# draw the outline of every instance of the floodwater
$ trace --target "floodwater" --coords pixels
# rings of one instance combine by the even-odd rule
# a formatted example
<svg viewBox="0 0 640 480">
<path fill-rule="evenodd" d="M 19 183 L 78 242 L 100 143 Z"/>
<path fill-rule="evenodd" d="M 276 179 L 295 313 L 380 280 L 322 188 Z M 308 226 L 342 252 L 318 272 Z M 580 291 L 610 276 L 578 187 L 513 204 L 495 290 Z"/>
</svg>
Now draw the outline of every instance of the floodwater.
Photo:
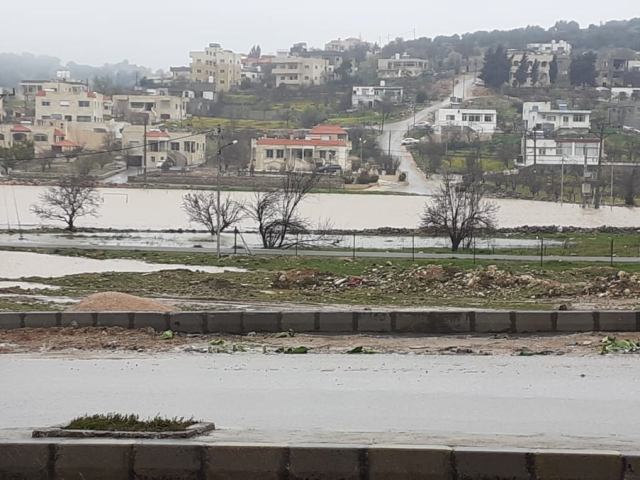
<svg viewBox="0 0 640 480">
<path fill-rule="evenodd" d="M 112 232 L 78 233 L 73 235 L 56 233 L 31 233 L 27 231 L 20 234 L 0 233 L 0 246 L 9 244 L 21 247 L 36 247 L 43 244 L 62 248 L 76 245 L 102 247 L 140 247 L 215 248 L 215 238 L 205 233 L 179 232 Z M 356 249 L 397 250 L 402 249 L 445 248 L 450 247 L 450 239 L 443 237 L 422 237 L 378 235 L 356 235 Z M 516 238 L 487 238 L 476 240 L 476 248 L 481 249 L 493 249 L 522 248 L 537 249 L 540 245 L 539 240 Z M 316 247 L 353 248 L 353 235 L 334 235 L 323 237 L 316 235 L 306 235 L 300 239 L 310 248 Z M 258 233 L 244 233 L 241 238 L 237 238 L 238 248 L 243 248 L 243 241 L 254 251 L 263 247 Z M 223 248 L 232 248 L 235 240 L 233 233 L 222 233 L 221 244 Z M 546 240 L 546 246 L 561 246 L 562 241 Z"/>
<path fill-rule="evenodd" d="M 402 228 L 416 228 L 428 197 L 417 196 L 349 194 L 312 194 L 301 205 L 300 213 L 315 225 L 329 224 L 335 229 L 371 229 L 383 227 Z M 195 229 L 201 227 L 189 222 L 180 205 L 186 190 L 139 189 L 99 188 L 103 203 L 98 217 L 83 217 L 78 222 L 79 227 L 127 229 Z M 640 209 L 621 207 L 595 209 L 583 209 L 579 205 L 508 199 L 495 199 L 494 203 L 498 206 L 497 221 L 499 227 L 504 228 L 524 226 L 570 226 L 592 228 L 604 226 L 627 227 L 640 227 Z M 34 228 L 43 224 L 30 210 L 47 187 L 1 185 L 0 190 L 0 228 L 10 227 L 15 228 L 20 224 L 24 228 Z M 223 194 L 245 203 L 250 202 L 255 195 L 250 192 L 231 192 Z M 256 229 L 253 220 L 244 219 L 239 226 L 244 230 Z"/>
<path fill-rule="evenodd" d="M 0 278 L 7 280 L 18 279 L 29 277 L 40 277 L 47 278 L 88 273 L 123 272 L 150 273 L 165 270 L 187 269 L 193 271 L 201 271 L 211 273 L 220 273 L 228 271 L 243 271 L 239 269 L 202 266 L 193 266 L 166 264 L 150 264 L 140 261 L 115 259 L 111 260 L 100 260 L 85 258 L 41 254 L 26 252 L 0 251 Z"/>
</svg>

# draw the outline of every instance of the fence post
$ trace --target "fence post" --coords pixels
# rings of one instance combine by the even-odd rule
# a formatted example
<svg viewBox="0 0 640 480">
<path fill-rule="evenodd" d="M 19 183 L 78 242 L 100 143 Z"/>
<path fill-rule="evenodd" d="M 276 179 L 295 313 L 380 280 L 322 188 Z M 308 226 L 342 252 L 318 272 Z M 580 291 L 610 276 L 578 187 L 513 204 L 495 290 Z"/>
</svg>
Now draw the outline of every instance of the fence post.
<svg viewBox="0 0 640 480">
<path fill-rule="evenodd" d="M 299 237 L 299 233 L 296 233 L 295 253 L 296 258 L 298 255 Z"/>
<path fill-rule="evenodd" d="M 356 257 L 356 233 L 353 233 L 353 249 L 352 256 L 354 260 Z"/>
<path fill-rule="evenodd" d="M 237 255 L 237 243 L 238 229 L 236 226 L 234 229 L 234 255 Z"/>
<path fill-rule="evenodd" d="M 476 265 L 476 240 L 474 236 L 473 241 L 473 264 Z"/>
<path fill-rule="evenodd" d="M 416 262 L 415 261 L 415 234 L 412 234 L 412 261 Z"/>
<path fill-rule="evenodd" d="M 540 264 L 541 268 L 543 266 L 544 256 L 544 239 L 545 238 L 541 237 L 540 256 Z"/>
<path fill-rule="evenodd" d="M 610 240 L 610 266 L 612 266 L 613 268 L 614 262 L 614 241 L 613 236 Z"/>
</svg>

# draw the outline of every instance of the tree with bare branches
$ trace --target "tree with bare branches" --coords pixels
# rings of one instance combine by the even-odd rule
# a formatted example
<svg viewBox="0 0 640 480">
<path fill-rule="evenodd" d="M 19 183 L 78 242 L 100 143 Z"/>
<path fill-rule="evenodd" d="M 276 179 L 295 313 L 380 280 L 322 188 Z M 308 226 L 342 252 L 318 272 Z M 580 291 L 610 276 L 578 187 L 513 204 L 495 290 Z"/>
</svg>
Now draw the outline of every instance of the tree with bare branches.
<svg viewBox="0 0 640 480">
<path fill-rule="evenodd" d="M 456 252 L 464 241 L 470 241 L 480 229 L 489 230 L 495 228 L 497 207 L 484 199 L 484 194 L 480 183 L 471 183 L 467 185 L 455 182 L 449 173 L 444 173 L 440 189 L 432 201 L 425 205 L 421 226 L 424 229 L 434 230 L 439 233 L 445 234 L 450 238 L 452 251 Z"/>
<path fill-rule="evenodd" d="M 100 198 L 92 183 L 85 178 L 75 177 L 64 179 L 56 186 L 49 189 L 40 196 L 41 205 L 33 205 L 30 210 L 43 220 L 58 220 L 66 223 L 66 230 L 71 232 L 75 231 L 75 223 L 78 218 L 85 216 L 97 216 L 98 211 L 100 204 Z"/>
<path fill-rule="evenodd" d="M 198 193 L 190 193 L 183 196 L 182 205 L 183 210 L 187 213 L 190 221 L 204 225 L 213 237 L 217 232 L 217 198 L 215 193 L 210 193 L 200 192 Z M 228 195 L 220 202 L 220 231 L 222 232 L 240 221 L 245 215 L 244 205 L 233 200 Z"/>
<path fill-rule="evenodd" d="M 248 215 L 258 223 L 258 228 L 264 248 L 289 248 L 295 245 L 295 241 L 287 239 L 290 234 L 305 232 L 308 228 L 308 221 L 298 215 L 298 208 L 303 200 L 319 182 L 320 176 L 314 173 L 310 174 L 295 172 L 287 172 L 283 177 L 282 185 L 280 189 L 272 192 L 256 193 L 254 199 L 246 209 Z"/>
</svg>

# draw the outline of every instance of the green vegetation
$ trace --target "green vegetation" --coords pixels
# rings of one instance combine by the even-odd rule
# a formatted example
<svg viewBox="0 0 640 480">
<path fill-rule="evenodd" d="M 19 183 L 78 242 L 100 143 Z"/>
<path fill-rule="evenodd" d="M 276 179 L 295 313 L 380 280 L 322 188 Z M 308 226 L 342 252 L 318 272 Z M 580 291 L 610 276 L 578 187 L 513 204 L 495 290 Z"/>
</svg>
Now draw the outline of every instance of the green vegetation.
<svg viewBox="0 0 640 480">
<path fill-rule="evenodd" d="M 164 418 L 159 416 L 142 421 L 138 415 L 126 415 L 111 413 L 104 415 L 96 415 L 79 417 L 71 421 L 64 429 L 69 430 L 115 431 L 136 432 L 170 432 L 183 430 L 198 423 L 193 418 L 189 419 L 181 418 Z"/>
<path fill-rule="evenodd" d="M 607 336 L 602 340 L 601 345 L 601 352 L 603 355 L 615 353 L 640 353 L 640 341 L 626 340 L 620 340 L 614 337 Z"/>
</svg>

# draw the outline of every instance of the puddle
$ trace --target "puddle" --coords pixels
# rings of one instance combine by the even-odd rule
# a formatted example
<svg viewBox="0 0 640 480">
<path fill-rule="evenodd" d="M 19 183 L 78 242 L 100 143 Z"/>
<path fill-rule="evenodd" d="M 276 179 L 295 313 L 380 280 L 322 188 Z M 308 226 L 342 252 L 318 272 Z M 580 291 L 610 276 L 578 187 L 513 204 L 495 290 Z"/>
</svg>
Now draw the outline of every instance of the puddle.
<svg viewBox="0 0 640 480">
<path fill-rule="evenodd" d="M 134 260 L 116 259 L 100 260 L 77 257 L 70 257 L 24 252 L 0 251 L 0 278 L 7 280 L 19 279 L 27 277 L 41 277 L 46 278 L 88 273 L 126 272 L 137 273 L 151 273 L 166 270 L 181 270 L 200 271 L 210 273 L 237 272 L 243 272 L 243 269 L 206 266 L 193 266 L 169 264 L 152 264 Z"/>
<path fill-rule="evenodd" d="M 61 287 L 31 282 L 7 281 L 0 281 L 0 289 L 11 288 L 19 288 L 23 290 L 59 290 Z"/>
</svg>

